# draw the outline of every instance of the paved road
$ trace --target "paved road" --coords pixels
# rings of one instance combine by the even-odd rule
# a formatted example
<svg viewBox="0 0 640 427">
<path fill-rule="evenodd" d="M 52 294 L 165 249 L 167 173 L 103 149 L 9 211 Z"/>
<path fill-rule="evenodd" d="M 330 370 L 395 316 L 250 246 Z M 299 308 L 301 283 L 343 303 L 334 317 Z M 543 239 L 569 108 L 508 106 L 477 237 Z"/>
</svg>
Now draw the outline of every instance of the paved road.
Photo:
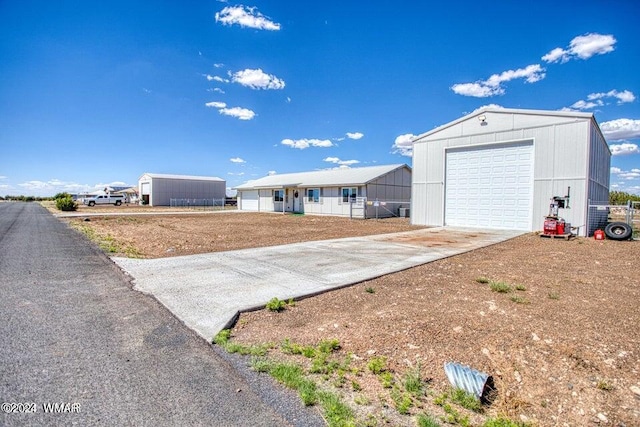
<svg viewBox="0 0 640 427">
<path fill-rule="evenodd" d="M 134 290 L 115 265 L 77 233 L 69 229 L 36 203 L 0 203 L 0 403 L 36 403 L 19 408 L 37 412 L 25 414 L 0 413 L 0 425 L 167 425 L 250 426 L 324 425 L 313 410 L 303 409 L 297 398 L 273 389 L 244 370 L 239 370 L 181 323 L 154 299 Z M 68 413 L 45 413 L 45 404 L 69 403 L 61 408 Z"/>
</svg>

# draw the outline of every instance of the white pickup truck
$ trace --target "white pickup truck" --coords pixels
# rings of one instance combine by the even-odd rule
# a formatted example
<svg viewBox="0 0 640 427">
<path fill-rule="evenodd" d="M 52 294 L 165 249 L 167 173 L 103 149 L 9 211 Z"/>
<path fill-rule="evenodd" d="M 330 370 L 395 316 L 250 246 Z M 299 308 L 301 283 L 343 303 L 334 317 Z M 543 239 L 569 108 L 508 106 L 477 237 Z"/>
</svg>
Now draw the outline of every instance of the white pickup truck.
<svg viewBox="0 0 640 427">
<path fill-rule="evenodd" d="M 125 195 L 121 194 L 112 194 L 110 195 L 99 195 L 84 199 L 83 203 L 86 205 L 91 206 L 108 204 L 112 204 L 116 206 L 120 206 L 125 200 Z"/>
</svg>

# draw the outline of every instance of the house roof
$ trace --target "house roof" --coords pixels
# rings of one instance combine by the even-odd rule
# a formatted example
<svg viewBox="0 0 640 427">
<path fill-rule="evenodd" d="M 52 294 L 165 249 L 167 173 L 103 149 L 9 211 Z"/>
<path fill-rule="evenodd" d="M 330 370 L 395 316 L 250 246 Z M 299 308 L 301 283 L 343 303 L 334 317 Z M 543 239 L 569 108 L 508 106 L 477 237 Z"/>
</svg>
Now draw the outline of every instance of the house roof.
<svg viewBox="0 0 640 427">
<path fill-rule="evenodd" d="M 489 107 L 486 107 L 455 120 L 435 128 L 425 133 L 419 135 L 413 138 L 414 143 L 431 135 L 474 117 L 480 116 L 486 113 L 519 114 L 562 117 L 571 118 L 590 119 L 595 122 L 595 118 L 593 113 L 570 111 L 539 110 L 521 109 L 516 109 Z"/>
<path fill-rule="evenodd" d="M 364 185 L 386 174 L 403 167 L 410 168 L 405 164 L 388 165 L 354 168 L 335 169 L 272 175 L 249 181 L 234 188 L 237 190 L 248 190 L 262 188 L 308 187 L 331 187 L 351 185 Z"/>
<path fill-rule="evenodd" d="M 166 174 L 150 173 L 144 173 L 140 178 L 147 176 L 150 178 L 171 179 L 180 180 L 188 180 L 209 181 L 225 181 L 218 177 L 197 176 L 183 175 Z"/>
</svg>

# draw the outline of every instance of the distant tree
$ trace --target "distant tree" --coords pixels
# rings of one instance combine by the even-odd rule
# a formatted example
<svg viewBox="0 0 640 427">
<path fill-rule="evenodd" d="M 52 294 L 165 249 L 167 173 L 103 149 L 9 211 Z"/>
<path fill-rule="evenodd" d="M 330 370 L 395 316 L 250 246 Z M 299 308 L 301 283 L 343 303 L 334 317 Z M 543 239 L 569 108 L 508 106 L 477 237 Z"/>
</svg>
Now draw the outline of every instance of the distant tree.
<svg viewBox="0 0 640 427">
<path fill-rule="evenodd" d="M 54 195 L 53 199 L 56 200 L 60 198 L 70 197 L 72 196 L 68 193 L 66 192 L 62 192 Z"/>
<path fill-rule="evenodd" d="M 610 205 L 626 205 L 628 201 L 640 201 L 640 196 L 621 191 L 610 191 L 609 200 Z"/>
<path fill-rule="evenodd" d="M 73 200 L 71 195 L 66 195 L 68 196 L 58 198 L 57 197 L 55 201 L 57 209 L 64 211 L 74 211 L 77 209 L 77 205 L 75 201 Z"/>
</svg>

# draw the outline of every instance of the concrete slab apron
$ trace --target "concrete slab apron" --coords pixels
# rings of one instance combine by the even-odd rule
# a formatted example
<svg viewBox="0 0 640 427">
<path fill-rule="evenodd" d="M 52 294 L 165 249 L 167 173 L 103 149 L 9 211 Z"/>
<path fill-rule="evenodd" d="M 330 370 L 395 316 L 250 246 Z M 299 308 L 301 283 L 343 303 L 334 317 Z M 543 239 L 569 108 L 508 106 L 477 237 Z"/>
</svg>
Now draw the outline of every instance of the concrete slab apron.
<svg viewBox="0 0 640 427">
<path fill-rule="evenodd" d="M 297 298 L 356 283 L 510 239 L 522 233 L 516 231 L 467 229 L 443 227 L 392 234 L 301 243 L 270 247 L 147 260 L 113 257 L 114 261 L 134 279 L 135 289 L 154 296 L 187 325 L 208 341 L 231 322 L 239 312 L 263 306 L 274 297 L 281 299 Z"/>
</svg>

